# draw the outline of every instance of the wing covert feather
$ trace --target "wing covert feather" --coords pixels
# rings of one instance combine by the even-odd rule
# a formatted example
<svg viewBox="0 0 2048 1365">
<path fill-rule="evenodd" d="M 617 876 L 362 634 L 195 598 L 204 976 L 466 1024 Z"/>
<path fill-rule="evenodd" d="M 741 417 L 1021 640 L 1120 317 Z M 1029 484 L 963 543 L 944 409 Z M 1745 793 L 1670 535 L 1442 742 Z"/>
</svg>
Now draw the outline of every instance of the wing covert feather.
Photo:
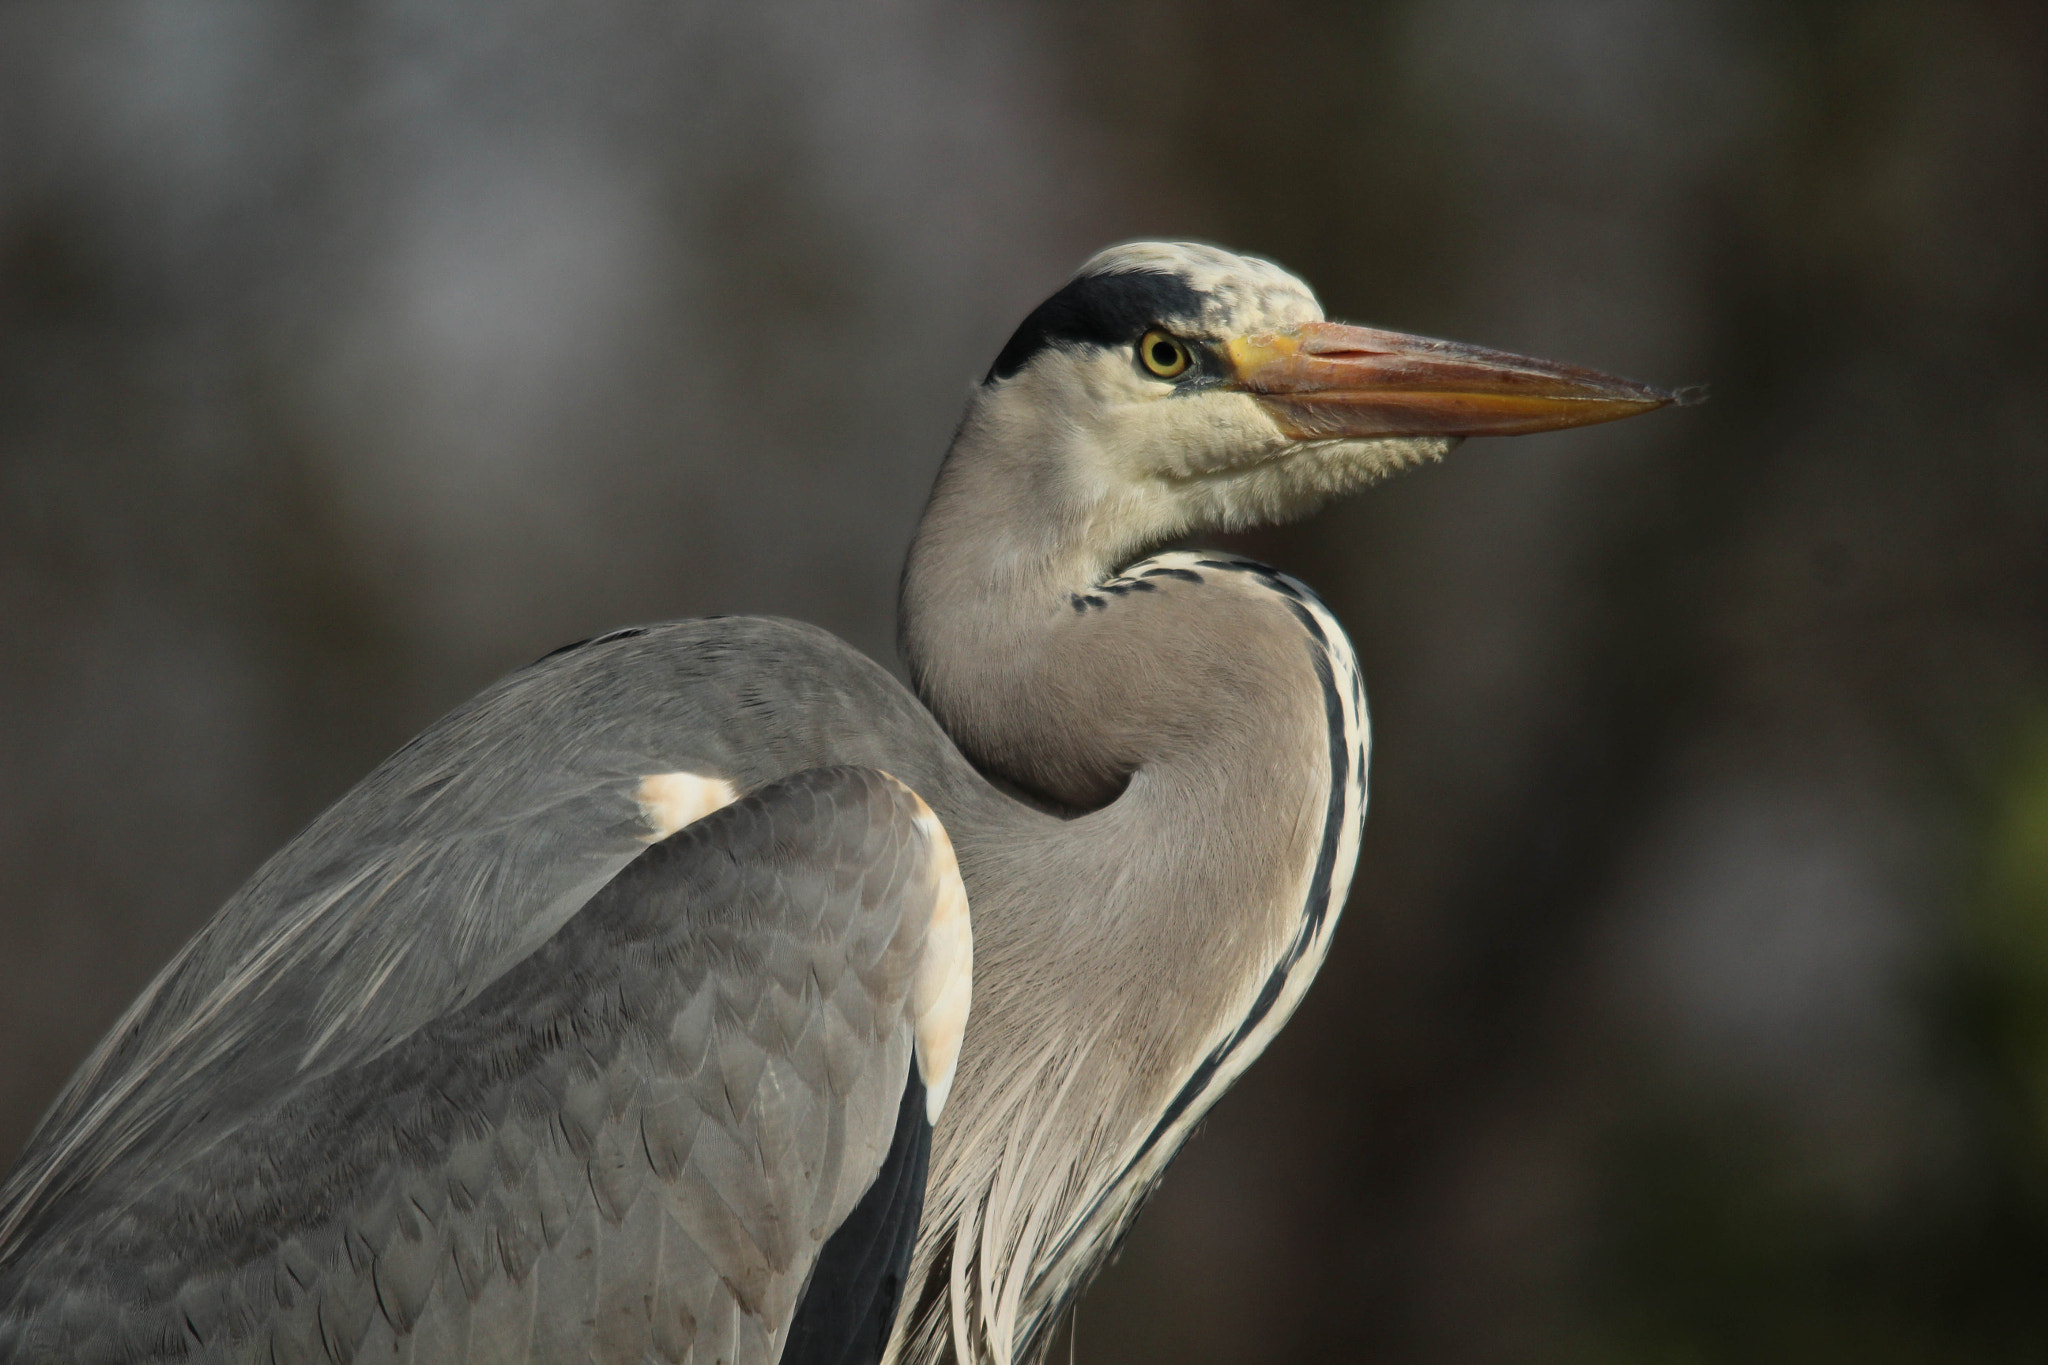
<svg viewBox="0 0 2048 1365">
<path fill-rule="evenodd" d="M 0 1272 L 0 1356 L 12 1361 L 300 1361 L 774 1361 L 820 1248 L 877 1181 L 912 1070 L 916 1022 L 911 996 L 935 908 L 959 874 L 923 803 L 897 780 L 866 768 L 801 772 L 688 826 L 626 866 L 544 944 L 472 999 L 371 1058 L 285 1093 L 183 1160 L 100 1200 L 90 1185 L 57 1209 L 46 1232 Z"/>
<path fill-rule="evenodd" d="M 544 941 L 657 835 L 673 832 L 672 790 L 648 778 L 690 773 L 747 791 L 809 768 L 851 764 L 887 769 L 950 798 L 965 772 L 933 721 L 886 671 L 822 630 L 772 618 L 718 618 L 633 629 L 560 651 L 497 682 L 407 743 L 260 867 L 130 1006 L 57 1098 L 0 1190 L 0 1262 L 38 1234 L 43 1216 L 73 1189 L 127 1172 L 139 1149 L 159 1163 L 175 1150 L 196 1151 L 289 1088 L 368 1060 L 471 999 Z"/>
</svg>

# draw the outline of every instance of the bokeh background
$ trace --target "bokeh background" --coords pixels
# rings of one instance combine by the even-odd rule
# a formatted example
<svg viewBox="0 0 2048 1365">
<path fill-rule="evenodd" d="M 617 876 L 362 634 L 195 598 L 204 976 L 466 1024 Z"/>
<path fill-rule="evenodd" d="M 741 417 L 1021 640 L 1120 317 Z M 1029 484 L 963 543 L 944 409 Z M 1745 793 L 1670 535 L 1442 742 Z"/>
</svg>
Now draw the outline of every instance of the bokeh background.
<svg viewBox="0 0 2048 1365">
<path fill-rule="evenodd" d="M 964 394 L 1019 317 L 1095 247 L 1130 236 L 1194 236 L 1272 255 L 1316 283 L 1333 315 L 1530 351 L 1714 392 L 1707 406 L 1554 437 L 1484 443 L 1248 547 L 1316 583 L 1352 630 L 1369 672 L 1378 740 L 1362 873 L 1326 973 L 1291 1028 L 1205 1127 L 1077 1318 L 1079 1362 L 2038 1361 L 2048 1352 L 2048 14 L 2019 0 L 1416 0 L 952 5 L 483 0 L 80 0 L 0 6 L 0 1153 L 9 1153 L 114 1013 L 261 858 L 413 731 L 497 675 L 565 641 L 638 619 L 764 610 L 812 619 L 888 659 L 896 565 Z"/>
</svg>

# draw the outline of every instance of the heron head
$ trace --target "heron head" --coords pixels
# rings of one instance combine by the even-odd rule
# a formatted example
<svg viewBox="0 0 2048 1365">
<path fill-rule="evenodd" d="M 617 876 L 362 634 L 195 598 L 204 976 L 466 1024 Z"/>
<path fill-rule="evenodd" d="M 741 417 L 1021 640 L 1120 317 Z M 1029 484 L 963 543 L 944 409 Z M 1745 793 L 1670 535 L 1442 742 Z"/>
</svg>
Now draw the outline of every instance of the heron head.
<svg viewBox="0 0 2048 1365">
<path fill-rule="evenodd" d="M 1402 467 L 1439 457 L 1464 436 L 1520 434 L 1613 420 L 1672 402 L 1669 392 L 1597 372 L 1461 344 L 1327 321 L 1310 288 L 1271 262 L 1198 244 L 1144 242 L 1112 247 L 1091 258 L 1067 285 L 1032 312 L 994 361 L 970 410 L 967 426 L 995 439 L 983 445 L 1037 460 L 1037 490 L 1091 524 L 1108 554 L 1202 529 L 1225 529 L 1288 520 Z"/>
</svg>

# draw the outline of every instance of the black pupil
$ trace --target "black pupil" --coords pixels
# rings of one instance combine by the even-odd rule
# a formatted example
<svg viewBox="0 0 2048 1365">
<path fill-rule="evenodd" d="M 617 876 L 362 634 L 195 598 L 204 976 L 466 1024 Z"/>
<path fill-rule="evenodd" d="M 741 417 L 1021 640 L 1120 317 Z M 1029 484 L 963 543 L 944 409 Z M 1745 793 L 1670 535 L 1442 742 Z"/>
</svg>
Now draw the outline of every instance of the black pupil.
<svg viewBox="0 0 2048 1365">
<path fill-rule="evenodd" d="M 1171 343 L 1162 340 L 1154 343 L 1152 350 L 1152 355 L 1155 365 L 1160 368 L 1167 368 L 1172 366 L 1177 358 L 1175 349 Z"/>
</svg>

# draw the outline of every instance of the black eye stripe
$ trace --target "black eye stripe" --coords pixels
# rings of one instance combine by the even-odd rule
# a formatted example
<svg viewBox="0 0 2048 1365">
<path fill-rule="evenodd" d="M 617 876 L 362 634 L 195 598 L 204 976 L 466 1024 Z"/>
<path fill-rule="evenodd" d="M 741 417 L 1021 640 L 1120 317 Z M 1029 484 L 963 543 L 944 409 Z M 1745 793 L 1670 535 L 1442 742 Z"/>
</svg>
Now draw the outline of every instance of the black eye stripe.
<svg viewBox="0 0 2048 1365">
<path fill-rule="evenodd" d="M 1093 344 L 1107 348 L 1130 346 L 1153 327 L 1197 321 L 1203 297 L 1181 276 L 1163 271 L 1126 271 L 1075 279 L 1032 312 L 1004 347 L 983 382 L 1011 378 L 1038 353 L 1054 345 Z"/>
</svg>

